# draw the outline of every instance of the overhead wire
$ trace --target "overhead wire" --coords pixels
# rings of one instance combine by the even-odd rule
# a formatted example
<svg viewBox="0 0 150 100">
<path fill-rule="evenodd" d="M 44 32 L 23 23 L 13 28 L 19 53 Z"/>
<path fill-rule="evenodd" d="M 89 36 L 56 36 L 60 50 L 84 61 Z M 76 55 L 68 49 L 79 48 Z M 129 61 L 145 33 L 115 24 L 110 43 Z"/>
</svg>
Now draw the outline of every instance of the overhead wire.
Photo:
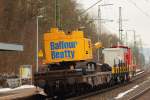
<svg viewBox="0 0 150 100">
<path fill-rule="evenodd" d="M 100 0 L 98 1 L 86 9 L 82 12 L 81 13 L 80 15 L 84 14 L 84 13 L 96 5 L 102 1 L 103 0 Z"/>
<path fill-rule="evenodd" d="M 131 0 L 126 0 L 131 3 L 142 13 L 149 18 L 150 18 L 150 15 L 138 6 L 135 2 Z"/>
</svg>

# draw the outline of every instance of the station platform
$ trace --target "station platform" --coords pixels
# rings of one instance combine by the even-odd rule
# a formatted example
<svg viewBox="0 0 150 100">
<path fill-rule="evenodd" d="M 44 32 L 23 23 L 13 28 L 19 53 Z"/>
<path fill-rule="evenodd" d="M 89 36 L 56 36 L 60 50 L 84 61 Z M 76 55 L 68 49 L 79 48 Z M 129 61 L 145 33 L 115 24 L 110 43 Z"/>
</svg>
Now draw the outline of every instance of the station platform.
<svg viewBox="0 0 150 100">
<path fill-rule="evenodd" d="M 43 91 L 43 90 L 39 88 L 34 87 L 32 88 L 20 88 L 9 90 L 11 89 L 6 89 L 3 91 L 0 90 L 0 100 L 34 100 L 34 99 L 38 97 L 36 96 L 44 92 Z"/>
</svg>

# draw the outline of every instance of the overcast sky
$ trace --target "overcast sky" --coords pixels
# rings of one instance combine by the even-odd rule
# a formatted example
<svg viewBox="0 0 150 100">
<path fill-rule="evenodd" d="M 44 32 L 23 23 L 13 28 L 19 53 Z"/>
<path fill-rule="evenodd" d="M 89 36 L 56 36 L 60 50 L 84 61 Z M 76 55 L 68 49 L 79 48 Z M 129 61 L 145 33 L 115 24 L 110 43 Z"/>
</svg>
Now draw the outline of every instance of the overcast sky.
<svg viewBox="0 0 150 100">
<path fill-rule="evenodd" d="M 103 4 L 113 4 L 113 6 L 111 6 L 101 7 L 102 17 L 102 19 L 111 19 L 115 21 L 113 22 L 111 22 L 103 23 L 103 26 L 107 28 L 107 29 L 113 33 L 119 34 L 118 33 L 118 22 L 119 8 L 121 5 L 122 9 L 122 18 L 126 20 L 124 21 L 123 22 L 123 29 L 126 30 L 136 30 L 137 38 L 138 41 L 141 36 L 144 46 L 145 47 L 150 47 L 150 0 L 104 0 L 98 4 L 88 11 L 87 13 L 89 13 L 92 17 L 96 18 L 97 17 L 97 13 L 98 5 Z M 77 0 L 77 2 L 81 4 L 83 7 L 85 9 L 89 7 L 93 4 L 100 0 Z M 133 39 L 133 32 L 129 31 L 128 34 L 129 41 L 130 43 Z M 126 33 L 124 32 L 123 32 L 124 34 Z"/>
</svg>

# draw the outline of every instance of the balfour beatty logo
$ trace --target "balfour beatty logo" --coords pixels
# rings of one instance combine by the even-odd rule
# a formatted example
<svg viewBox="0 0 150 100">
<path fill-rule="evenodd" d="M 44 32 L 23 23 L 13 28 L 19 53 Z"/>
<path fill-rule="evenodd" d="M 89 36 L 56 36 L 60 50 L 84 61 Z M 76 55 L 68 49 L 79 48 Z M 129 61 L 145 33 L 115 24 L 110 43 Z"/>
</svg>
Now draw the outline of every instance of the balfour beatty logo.
<svg viewBox="0 0 150 100">
<path fill-rule="evenodd" d="M 76 41 L 68 42 L 60 41 L 58 42 L 50 42 L 50 46 L 52 59 L 65 58 L 69 58 L 73 59 L 75 55 L 75 51 L 73 50 L 69 50 L 72 48 L 76 48 L 77 44 L 77 42 Z M 62 51 L 57 51 L 60 50 Z"/>
</svg>

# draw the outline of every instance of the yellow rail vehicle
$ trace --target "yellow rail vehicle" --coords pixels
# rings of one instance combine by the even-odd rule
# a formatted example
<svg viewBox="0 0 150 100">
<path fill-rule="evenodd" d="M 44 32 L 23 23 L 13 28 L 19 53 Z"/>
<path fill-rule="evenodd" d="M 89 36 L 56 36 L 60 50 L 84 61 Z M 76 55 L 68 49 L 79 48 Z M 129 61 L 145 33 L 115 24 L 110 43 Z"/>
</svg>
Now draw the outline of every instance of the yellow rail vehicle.
<svg viewBox="0 0 150 100">
<path fill-rule="evenodd" d="M 101 64 L 98 62 L 87 62 L 93 59 L 92 51 L 93 47 L 100 48 L 103 46 L 99 43 L 94 44 L 96 45 L 92 45 L 91 40 L 87 38 L 85 38 L 83 32 L 81 31 L 73 31 L 70 33 L 66 33 L 56 28 L 52 28 L 50 31 L 44 34 L 44 61 L 47 66 L 48 64 L 46 71 L 36 73 L 35 76 L 35 84 L 40 87 L 43 88 L 48 97 L 57 97 L 62 99 L 63 98 L 67 98 L 84 94 L 90 92 L 110 87 L 124 82 L 129 80 L 129 73 L 127 69 L 127 65 L 128 59 L 124 59 L 128 53 L 128 48 L 124 47 L 120 47 L 104 48 L 102 52 L 104 56 L 104 62 L 105 63 Z M 82 64 L 81 61 L 85 61 Z"/>
<path fill-rule="evenodd" d="M 74 31 L 68 34 L 66 34 L 62 31 L 61 31 L 56 28 L 52 28 L 50 32 L 51 33 L 45 33 L 44 35 L 44 39 L 45 55 L 45 63 L 48 64 L 61 62 L 72 61 L 78 61 L 92 59 L 92 49 L 91 40 L 86 38 L 85 39 L 82 31 Z"/>
</svg>

